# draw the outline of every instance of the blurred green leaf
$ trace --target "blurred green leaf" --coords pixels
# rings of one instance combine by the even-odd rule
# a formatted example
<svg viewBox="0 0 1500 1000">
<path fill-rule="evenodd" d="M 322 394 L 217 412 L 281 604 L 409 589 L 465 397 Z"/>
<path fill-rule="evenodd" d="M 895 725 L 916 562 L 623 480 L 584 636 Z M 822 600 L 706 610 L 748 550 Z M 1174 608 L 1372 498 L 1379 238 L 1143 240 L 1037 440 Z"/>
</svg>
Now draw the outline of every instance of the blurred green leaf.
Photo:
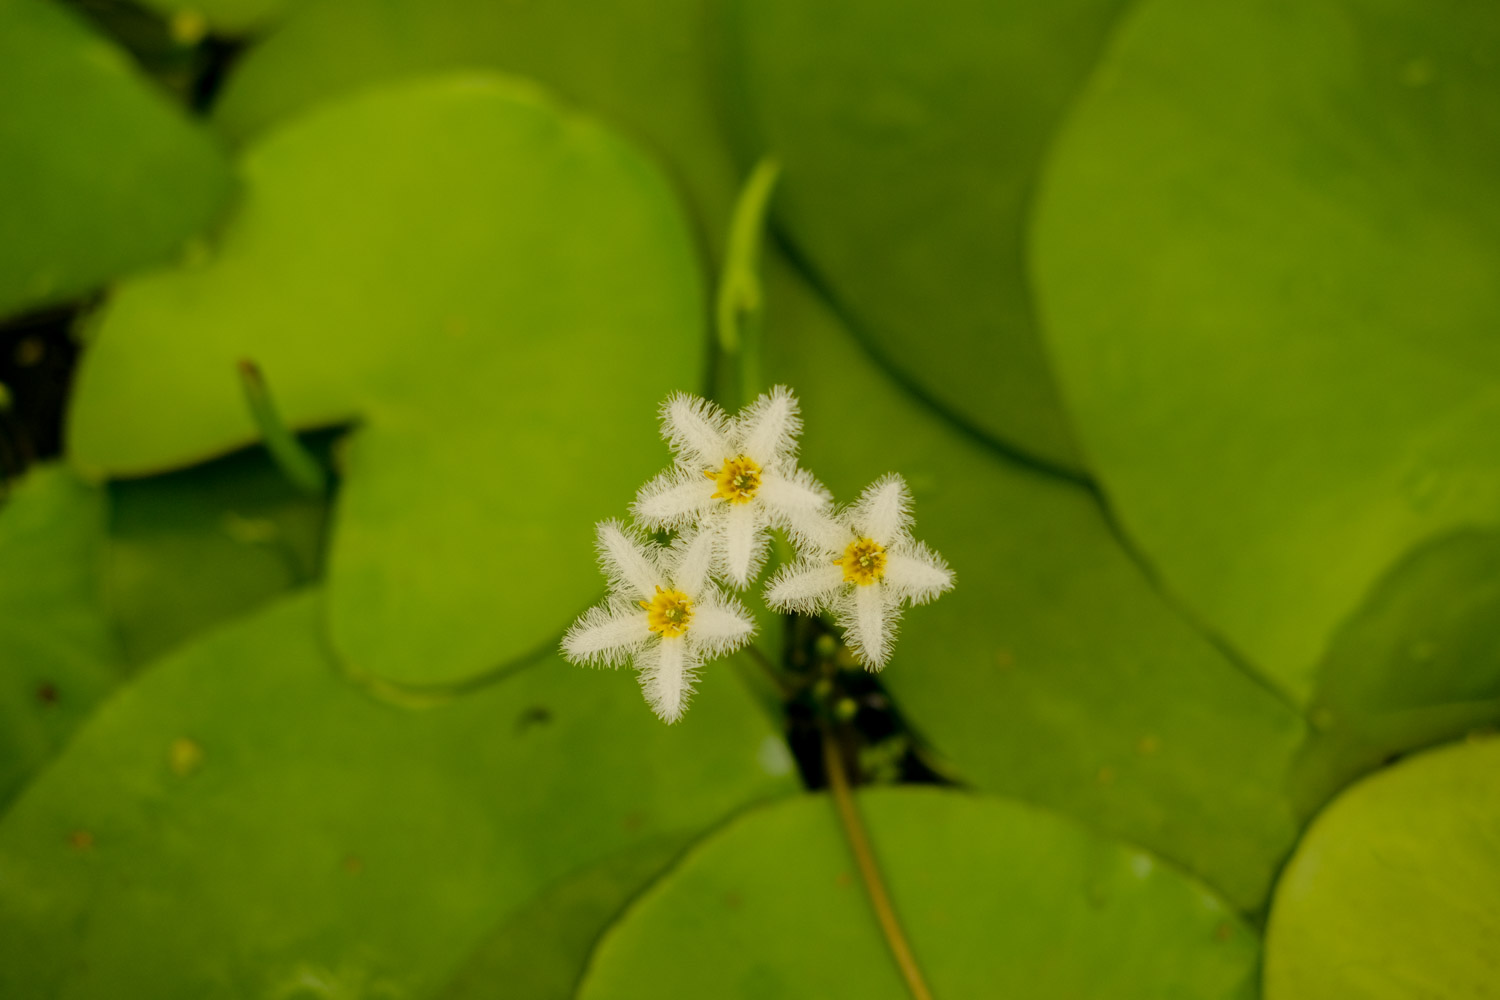
<svg viewBox="0 0 1500 1000">
<path fill-rule="evenodd" d="M 891 895 L 914 953 L 936 997 L 1110 998 L 1147 997 L 1176 1000 L 1250 997 L 1258 948 L 1254 937 L 1217 898 L 1142 852 L 1111 842 L 1043 812 L 1007 801 L 930 788 L 866 792 L 858 798 Z M 824 797 L 803 797 L 756 810 L 706 839 L 643 897 L 607 935 L 594 957 L 579 995 L 586 1000 L 626 997 L 857 997 L 903 999 L 909 997 L 870 910 L 831 803 Z"/>
<path fill-rule="evenodd" d="M 1382 580 L 1366 603 L 1336 634 L 1321 670 L 1311 713 L 1313 730 L 1293 778 L 1301 810 L 1311 812 L 1351 780 L 1395 754 L 1459 737 L 1480 726 L 1500 724 L 1500 532 L 1463 530 L 1419 547 Z"/>
<path fill-rule="evenodd" d="M 642 706 L 631 671 L 585 671 L 548 656 L 469 696 L 420 712 L 377 702 L 351 685 L 325 655 L 318 613 L 321 592 L 310 592 L 235 624 L 163 662 L 117 695 L 0 823 L 0 996 L 172 997 L 427 996 L 449 981 L 491 929 L 566 878 L 633 847 L 701 831 L 741 805 L 790 789 L 790 779 L 768 775 L 760 762 L 764 742 L 777 739 L 727 668 L 708 669 L 691 712 L 679 726 L 665 727 Z"/>
<path fill-rule="evenodd" d="M 233 189 L 230 167 L 210 138 L 186 120 L 130 63 L 128 56 L 51 0 L 0 0 L 0 137 L 0 203 L 0 316 L 76 296 L 121 274 L 170 257 L 218 216 Z"/>
<path fill-rule="evenodd" d="M 1279 882 L 1266 945 L 1265 996 L 1268 1000 L 1419 1000 L 1423 998 L 1481 998 L 1494 995 L 1500 919 L 1500 742 L 1492 739 L 1430 752 L 1368 779 L 1342 795 L 1314 824 Z"/>
<path fill-rule="evenodd" d="M 1494 168 L 1500 157 L 1500 6 L 1449 1 L 1377 0 L 1201 4 L 1186 0 L 1147 0 L 1135 11 L 1078 106 L 1052 160 L 1038 208 L 1034 261 L 1046 330 L 1080 437 L 1119 517 L 1173 590 L 1290 695 L 1305 702 L 1332 631 L 1358 608 L 1376 582 L 1415 544 L 1461 526 L 1500 520 L 1500 230 Z"/>
<path fill-rule="evenodd" d="M 752 0 L 735 4 L 735 93 L 743 107 L 747 146 L 780 158 L 785 170 L 775 215 L 791 239 L 875 349 L 925 393 L 984 433 L 1050 463 L 1077 469 L 1079 461 L 1036 327 L 1023 263 L 1024 233 L 1034 176 L 1063 111 L 1095 60 L 1124 0 L 1009 3 L 961 0 L 924 7 L 903 3 L 803 3 L 798 0 Z"/>
<path fill-rule="evenodd" d="M 1173 612 L 1117 542 L 1092 495 L 1074 485 L 1006 462 L 907 395 L 870 361 L 824 307 L 782 270 L 773 271 L 766 333 L 770 372 L 798 389 L 804 408 L 803 462 L 846 502 L 878 476 L 894 471 L 905 475 L 915 494 L 915 532 L 951 561 L 957 587 L 932 605 L 907 611 L 893 660 L 880 677 L 917 729 L 975 785 L 1043 804 L 1146 847 L 1201 876 L 1244 911 L 1258 909 L 1296 833 L 1284 777 L 1305 728 L 1297 714 L 1238 668 Z"/>
<path fill-rule="evenodd" d="M 109 488 L 111 513 L 108 544 L 106 582 L 110 610 L 130 662 L 138 665 L 156 658 L 213 625 L 258 606 L 269 598 L 315 578 L 320 570 L 322 535 L 328 504 L 310 498 L 288 483 L 270 459 L 257 448 L 165 476 L 113 482 Z"/>
<path fill-rule="evenodd" d="M 604 931 L 621 913 L 627 904 L 677 858 L 689 841 L 675 837 L 641 845 L 568 877 L 536 896 L 527 906 L 513 913 L 468 962 L 460 974 L 438 995 L 443 1000 L 490 1000 L 497 997 L 525 998 L 529 1000 L 572 1000 L 591 951 Z"/>
<path fill-rule="evenodd" d="M 235 372 L 240 358 L 257 362 L 286 421 L 303 428 L 360 419 L 348 441 L 330 556 L 328 614 L 334 645 L 354 668 L 407 684 L 459 682 L 552 643 L 571 617 L 601 591 L 589 524 L 622 511 L 639 482 L 665 458 L 652 415 L 667 392 L 696 383 L 704 369 L 704 308 L 697 261 L 671 192 L 640 154 L 592 122 L 562 113 L 528 87 L 473 73 L 371 92 L 302 117 L 245 154 L 245 203 L 209 260 L 130 283 L 113 299 L 80 371 L 69 424 L 69 456 L 81 467 L 120 476 L 183 465 L 246 443 L 254 435 Z"/>
<path fill-rule="evenodd" d="M 395 78 L 450 69 L 486 67 L 534 79 L 649 146 L 684 189 L 695 210 L 704 243 L 717 248 L 723 241 L 740 176 L 722 135 L 713 83 L 718 65 L 716 28 L 720 0 L 546 0 L 326 0 L 296 11 L 278 31 L 236 63 L 214 108 L 214 124 L 238 142 L 325 99 Z"/>
<path fill-rule="evenodd" d="M 123 677 L 123 665 L 104 610 L 102 587 L 106 510 L 104 495 L 82 483 L 63 467 L 37 466 L 15 485 L 0 510 L 0 809 L 4 808 L 29 778 L 63 746 L 72 732 Z"/>
</svg>

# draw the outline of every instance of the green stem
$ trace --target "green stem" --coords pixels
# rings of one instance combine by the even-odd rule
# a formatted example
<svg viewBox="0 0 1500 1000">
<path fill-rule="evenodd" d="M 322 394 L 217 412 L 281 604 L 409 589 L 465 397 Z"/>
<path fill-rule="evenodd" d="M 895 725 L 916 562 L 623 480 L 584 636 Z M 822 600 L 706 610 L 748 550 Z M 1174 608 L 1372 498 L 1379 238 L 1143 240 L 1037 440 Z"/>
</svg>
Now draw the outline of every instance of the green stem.
<svg viewBox="0 0 1500 1000">
<path fill-rule="evenodd" d="M 888 895 L 853 796 L 841 753 L 834 738 L 831 726 L 825 722 L 822 734 L 823 753 L 830 791 L 873 909 L 892 955 L 914 1000 L 932 1000 L 932 996 L 923 978 Z"/>
<path fill-rule="evenodd" d="M 249 409 L 266 447 L 280 470 L 293 485 L 312 495 L 322 495 L 326 489 L 326 476 L 323 469 L 282 420 L 268 389 L 262 372 L 252 360 L 241 360 L 237 366 Z"/>
<path fill-rule="evenodd" d="M 741 405 L 748 403 L 761 391 L 760 342 L 763 296 L 759 267 L 759 262 L 767 212 L 781 168 L 775 158 L 765 157 L 754 168 L 738 196 L 734 209 L 717 292 L 715 314 L 719 346 L 737 370 Z"/>
</svg>

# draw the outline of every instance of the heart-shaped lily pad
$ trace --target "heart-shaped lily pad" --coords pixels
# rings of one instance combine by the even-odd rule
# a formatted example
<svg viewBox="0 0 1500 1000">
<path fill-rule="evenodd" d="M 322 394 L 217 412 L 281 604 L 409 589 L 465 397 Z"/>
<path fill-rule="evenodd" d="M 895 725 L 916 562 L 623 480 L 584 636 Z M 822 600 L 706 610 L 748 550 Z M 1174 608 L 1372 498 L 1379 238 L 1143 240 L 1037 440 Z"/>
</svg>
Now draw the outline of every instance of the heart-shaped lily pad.
<svg viewBox="0 0 1500 1000">
<path fill-rule="evenodd" d="M 0 0 L 0 203 L 0 316 L 80 294 L 118 275 L 167 258 L 216 218 L 232 190 L 230 167 L 211 139 L 171 106 L 129 62 L 129 57 L 52 0 Z"/>
<path fill-rule="evenodd" d="M 804 4 L 798 0 L 748 0 L 734 4 L 738 71 L 733 87 L 745 110 L 746 144 L 780 157 L 785 167 L 775 215 L 778 222 L 874 348 L 926 394 L 983 432 L 1052 463 L 1076 467 L 1079 461 L 1037 329 L 1024 263 L 1024 238 L 1032 186 L 1059 119 L 1093 63 L 1124 0 L 1005 3 L 959 0 L 921 7 L 902 2 Z"/>
<path fill-rule="evenodd" d="M 599 590 L 588 525 L 623 509 L 642 477 L 660 461 L 654 411 L 668 391 L 693 384 L 703 371 L 702 302 L 697 262 L 681 215 L 663 179 L 635 149 L 592 122 L 567 114 L 532 89 L 491 76 L 465 74 L 370 92 L 298 119 L 244 154 L 245 201 L 207 260 L 128 284 L 111 302 L 80 372 L 69 423 L 69 457 L 82 468 L 126 476 L 187 464 L 252 440 L 255 432 L 236 381 L 235 364 L 246 357 L 259 363 L 288 422 L 300 427 L 358 420 L 345 452 L 329 569 L 328 623 L 335 646 L 355 668 L 401 682 L 429 685 L 468 678 L 550 643 Z"/>
<path fill-rule="evenodd" d="M 1116 541 L 1093 496 L 1076 486 L 1014 465 L 901 391 L 804 288 L 778 270 L 771 289 L 766 333 L 772 373 L 798 388 L 804 409 L 803 464 L 845 501 L 885 472 L 903 473 L 915 494 L 915 534 L 947 558 L 957 575 L 953 592 L 904 616 L 892 661 L 880 677 L 914 725 L 972 784 L 1060 809 L 1092 826 L 1141 844 L 1199 875 L 1247 912 L 1259 907 L 1296 832 L 1284 779 L 1305 727 L 1297 715 L 1179 618 Z"/>
<path fill-rule="evenodd" d="M 1230 4 L 1145 0 L 1132 14 L 1075 110 L 1047 171 L 1034 232 L 1034 265 L 1044 323 L 1076 428 L 1116 512 L 1171 588 L 1283 690 L 1305 702 L 1334 629 L 1358 608 L 1375 583 L 1417 543 L 1463 526 L 1500 522 L 1500 198 L 1495 197 L 1500 130 L 1500 7 L 1452 0 L 1259 0 Z"/>
<path fill-rule="evenodd" d="M 1500 740 L 1490 739 L 1424 754 L 1356 785 L 1336 800 L 1312 827 L 1279 882 L 1266 938 L 1265 1000 L 1421 1000 L 1426 997 L 1477 1000 L 1495 995 L 1500 921 Z"/>
<path fill-rule="evenodd" d="M 471 695 L 419 712 L 378 702 L 351 684 L 325 652 L 317 591 L 281 602 L 156 665 L 112 699 L 0 822 L 0 996 L 185 998 L 302 996 L 318 982 L 333 996 L 428 996 L 450 981 L 494 927 L 566 878 L 635 847 L 697 833 L 746 803 L 790 789 L 760 763 L 770 727 L 729 670 L 707 670 L 691 714 L 677 727 L 664 727 L 643 708 L 630 671 L 585 671 L 548 656 Z"/>
<path fill-rule="evenodd" d="M 1249 1000 L 1258 950 L 1255 938 L 1214 895 L 1154 859 L 1046 813 L 1017 803 L 936 789 L 893 789 L 863 793 L 858 800 L 904 933 L 935 997 L 1023 996 L 1033 1000 L 1140 997 L 1180 1000 Z M 754 811 L 704 841 L 636 903 L 602 941 L 579 993 L 584 1000 L 636 997 L 801 998 L 853 996 L 899 1000 L 910 996 L 883 941 L 831 802 L 823 796 L 794 799 Z"/>
</svg>

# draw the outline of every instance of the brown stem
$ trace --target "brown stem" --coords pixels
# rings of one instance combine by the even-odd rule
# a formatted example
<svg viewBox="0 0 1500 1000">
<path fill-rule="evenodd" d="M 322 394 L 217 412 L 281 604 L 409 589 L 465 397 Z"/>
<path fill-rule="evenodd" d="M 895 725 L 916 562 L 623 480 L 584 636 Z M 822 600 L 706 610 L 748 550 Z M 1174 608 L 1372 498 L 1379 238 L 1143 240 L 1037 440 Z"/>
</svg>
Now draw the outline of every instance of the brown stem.
<svg viewBox="0 0 1500 1000">
<path fill-rule="evenodd" d="M 852 793 L 841 755 L 830 728 L 825 725 L 822 735 L 823 752 L 829 787 L 871 903 L 888 945 L 914 1000 L 932 1000 L 932 996 L 925 983 L 890 901 L 872 851 Z"/>
</svg>

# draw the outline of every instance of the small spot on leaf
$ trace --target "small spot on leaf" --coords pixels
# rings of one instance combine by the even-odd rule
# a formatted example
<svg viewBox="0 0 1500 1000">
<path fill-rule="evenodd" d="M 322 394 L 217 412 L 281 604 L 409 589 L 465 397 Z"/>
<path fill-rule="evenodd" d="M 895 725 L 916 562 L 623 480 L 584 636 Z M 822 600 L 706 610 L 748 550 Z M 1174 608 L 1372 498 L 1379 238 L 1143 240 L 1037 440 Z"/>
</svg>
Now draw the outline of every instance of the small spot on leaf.
<svg viewBox="0 0 1500 1000">
<path fill-rule="evenodd" d="M 95 843 L 94 836 L 87 830 L 75 830 L 68 837 L 69 846 L 76 851 L 81 852 L 91 851 Z"/>
<path fill-rule="evenodd" d="M 517 719 L 516 728 L 518 732 L 523 732 L 535 725 L 544 725 L 550 723 L 553 717 L 551 711 L 545 706 L 538 705 L 529 707 L 521 712 Z"/>
<path fill-rule="evenodd" d="M 37 687 L 36 696 L 39 702 L 49 706 L 57 703 L 59 696 L 57 688 L 50 682 L 43 682 Z"/>
<path fill-rule="evenodd" d="M 174 740 L 169 749 L 168 756 L 169 767 L 174 774 L 180 777 L 184 777 L 193 773 L 201 766 L 203 759 L 203 747 L 192 739 L 183 737 Z"/>
</svg>

